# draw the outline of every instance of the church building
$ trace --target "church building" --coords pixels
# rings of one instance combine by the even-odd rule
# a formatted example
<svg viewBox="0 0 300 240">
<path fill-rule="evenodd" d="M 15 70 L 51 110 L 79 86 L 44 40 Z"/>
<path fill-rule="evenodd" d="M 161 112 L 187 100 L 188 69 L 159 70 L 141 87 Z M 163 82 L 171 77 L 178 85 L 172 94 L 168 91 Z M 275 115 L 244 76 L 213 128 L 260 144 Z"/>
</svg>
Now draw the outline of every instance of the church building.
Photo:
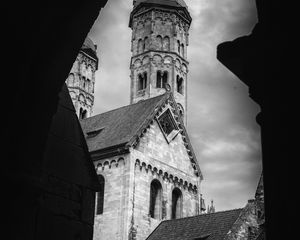
<svg viewBox="0 0 300 240">
<path fill-rule="evenodd" d="M 188 11 L 188 7 L 183 0 L 135 0 L 133 4 L 133 9 L 130 16 L 129 26 L 132 30 L 132 41 L 131 48 L 132 54 L 130 68 L 130 105 L 92 116 L 95 75 L 97 68 L 97 59 L 95 46 L 87 39 L 84 45 L 86 49 L 81 51 L 73 67 L 67 82 L 87 143 L 98 177 L 101 188 L 96 197 L 96 203 L 94 229 L 94 240 L 125 240 L 129 239 L 144 240 L 164 220 L 175 219 L 198 215 L 204 210 L 201 195 L 201 183 L 203 177 L 186 129 L 187 115 L 187 98 L 188 72 L 187 49 L 189 40 L 189 29 L 192 19 Z"/>
</svg>

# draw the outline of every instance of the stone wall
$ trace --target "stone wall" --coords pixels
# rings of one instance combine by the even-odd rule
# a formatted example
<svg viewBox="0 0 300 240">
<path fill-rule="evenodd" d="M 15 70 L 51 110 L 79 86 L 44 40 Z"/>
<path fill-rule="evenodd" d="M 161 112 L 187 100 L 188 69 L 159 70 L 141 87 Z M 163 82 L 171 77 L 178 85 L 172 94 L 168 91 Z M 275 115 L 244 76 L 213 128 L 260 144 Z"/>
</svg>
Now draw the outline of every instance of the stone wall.
<svg viewBox="0 0 300 240">
<path fill-rule="evenodd" d="M 182 213 L 181 217 L 193 216 L 199 214 L 199 196 L 200 180 L 195 175 L 185 148 L 180 134 L 172 141 L 168 144 L 163 135 L 156 121 L 154 121 L 147 133 L 141 138 L 137 148 L 132 150 L 131 155 L 132 161 L 135 161 L 134 182 L 134 228 L 136 232 L 136 239 L 141 240 L 146 238 L 162 220 L 171 219 L 172 199 L 172 192 L 175 187 L 180 189 L 183 197 L 182 202 Z M 150 200 L 150 186 L 153 179 L 157 179 L 162 184 L 162 213 L 159 219 L 151 218 L 149 214 Z"/>
<path fill-rule="evenodd" d="M 97 169 L 97 174 L 103 176 L 105 180 L 104 193 L 104 205 L 103 214 L 97 215 L 95 211 L 94 236 L 94 240 L 110 240 L 127 239 L 129 229 L 130 199 L 132 188 L 130 185 L 130 179 L 131 177 L 129 155 L 115 157 L 94 162 Z M 97 196 L 96 198 L 96 206 L 97 204 Z"/>
<path fill-rule="evenodd" d="M 131 239 L 141 240 L 145 239 L 162 220 L 171 219 L 172 197 L 172 192 L 175 187 L 179 188 L 182 193 L 182 213 L 181 217 L 193 216 L 199 214 L 200 178 L 196 177 L 180 133 L 169 144 L 166 140 L 157 122 L 155 120 L 135 148 L 131 148 L 129 154 L 97 161 L 94 162 L 97 169 L 97 175 L 101 174 L 105 178 L 104 203 L 104 209 L 103 214 L 95 216 L 94 233 L 94 240 L 100 239 L 103 240 L 120 239 L 124 240 Z M 157 219 L 151 218 L 149 214 L 150 200 L 150 186 L 153 179 L 157 179 L 162 184 L 162 203 L 161 216 Z"/>
</svg>

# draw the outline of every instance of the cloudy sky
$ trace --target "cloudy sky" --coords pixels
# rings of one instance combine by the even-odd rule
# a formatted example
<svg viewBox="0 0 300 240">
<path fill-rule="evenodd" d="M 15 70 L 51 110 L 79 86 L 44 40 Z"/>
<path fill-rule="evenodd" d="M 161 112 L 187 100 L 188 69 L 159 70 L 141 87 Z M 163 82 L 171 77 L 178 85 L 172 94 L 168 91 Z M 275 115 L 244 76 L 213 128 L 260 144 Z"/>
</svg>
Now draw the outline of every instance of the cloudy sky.
<svg viewBox="0 0 300 240">
<path fill-rule="evenodd" d="M 190 44 L 188 48 L 189 71 L 188 100 L 188 121 L 187 128 L 204 177 L 202 190 L 207 206 L 212 198 L 217 211 L 243 207 L 249 199 L 253 198 L 262 168 L 261 163 L 260 129 L 254 119 L 259 111 L 259 106 L 248 97 L 248 88 L 216 59 L 216 48 L 219 43 L 244 35 L 248 35 L 257 21 L 256 14 L 255 0 L 185 0 L 193 20 L 190 30 Z M 129 104 L 130 76 L 129 66 L 131 54 L 130 50 L 131 30 L 128 26 L 129 16 L 132 9 L 132 0 L 109 0 L 90 32 L 89 36 L 98 45 L 99 69 L 96 75 L 95 103 L 94 114 L 100 113 Z"/>
</svg>

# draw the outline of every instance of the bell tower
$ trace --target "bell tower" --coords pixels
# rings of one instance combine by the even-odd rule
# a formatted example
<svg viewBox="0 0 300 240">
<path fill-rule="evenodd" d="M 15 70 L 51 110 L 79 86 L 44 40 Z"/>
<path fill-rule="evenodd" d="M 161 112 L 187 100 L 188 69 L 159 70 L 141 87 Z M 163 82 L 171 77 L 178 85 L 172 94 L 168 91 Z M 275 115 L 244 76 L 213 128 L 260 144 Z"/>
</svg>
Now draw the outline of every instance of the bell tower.
<svg viewBox="0 0 300 240">
<path fill-rule="evenodd" d="M 98 68 L 98 58 L 96 53 L 97 47 L 92 41 L 91 39 L 87 37 L 84 42 L 84 43 L 79 52 L 66 81 L 72 101 L 79 119 L 84 119 L 92 116 L 93 111 L 94 99 L 95 77 L 95 73 Z"/>
<path fill-rule="evenodd" d="M 131 104 L 138 102 L 138 101 L 154 97 L 165 93 L 167 84 L 170 86 L 183 118 L 185 125 L 187 121 L 187 100 L 188 72 L 187 47 L 189 43 L 189 30 L 192 19 L 189 13 L 186 3 L 182 0 L 135 0 L 133 3 L 133 11 L 131 12 L 129 26 L 132 30 L 132 39 L 131 50 L 132 54 L 130 67 L 131 71 L 131 83 L 130 100 Z"/>
</svg>

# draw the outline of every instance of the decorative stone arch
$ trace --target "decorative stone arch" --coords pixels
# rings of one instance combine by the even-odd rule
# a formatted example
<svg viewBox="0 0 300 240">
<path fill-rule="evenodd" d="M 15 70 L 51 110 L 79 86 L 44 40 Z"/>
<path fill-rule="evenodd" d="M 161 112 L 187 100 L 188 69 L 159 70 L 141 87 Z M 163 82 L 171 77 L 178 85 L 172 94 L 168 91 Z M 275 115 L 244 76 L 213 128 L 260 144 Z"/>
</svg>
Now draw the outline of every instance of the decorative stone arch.
<svg viewBox="0 0 300 240">
<path fill-rule="evenodd" d="M 162 57 L 160 55 L 156 54 L 153 56 L 153 61 L 155 64 L 159 64 L 162 63 Z"/>
<path fill-rule="evenodd" d="M 148 64 L 150 60 L 149 56 L 144 56 L 142 60 L 142 64 L 144 65 Z"/>
<path fill-rule="evenodd" d="M 167 56 L 164 57 L 164 64 L 171 64 L 173 61 L 173 57 L 167 55 Z"/>
<path fill-rule="evenodd" d="M 79 94 L 78 99 L 80 102 L 86 104 L 86 98 L 83 94 Z"/>
<path fill-rule="evenodd" d="M 141 66 L 142 65 L 142 61 L 140 59 L 136 59 L 134 62 L 134 67 L 137 68 Z"/>
<path fill-rule="evenodd" d="M 162 218 L 162 204 L 163 192 L 162 185 L 158 179 L 154 179 L 150 184 L 150 196 L 149 215 L 151 218 L 160 219 Z"/>
<path fill-rule="evenodd" d="M 179 58 L 176 58 L 175 65 L 179 70 L 181 67 L 181 62 Z"/>
</svg>

